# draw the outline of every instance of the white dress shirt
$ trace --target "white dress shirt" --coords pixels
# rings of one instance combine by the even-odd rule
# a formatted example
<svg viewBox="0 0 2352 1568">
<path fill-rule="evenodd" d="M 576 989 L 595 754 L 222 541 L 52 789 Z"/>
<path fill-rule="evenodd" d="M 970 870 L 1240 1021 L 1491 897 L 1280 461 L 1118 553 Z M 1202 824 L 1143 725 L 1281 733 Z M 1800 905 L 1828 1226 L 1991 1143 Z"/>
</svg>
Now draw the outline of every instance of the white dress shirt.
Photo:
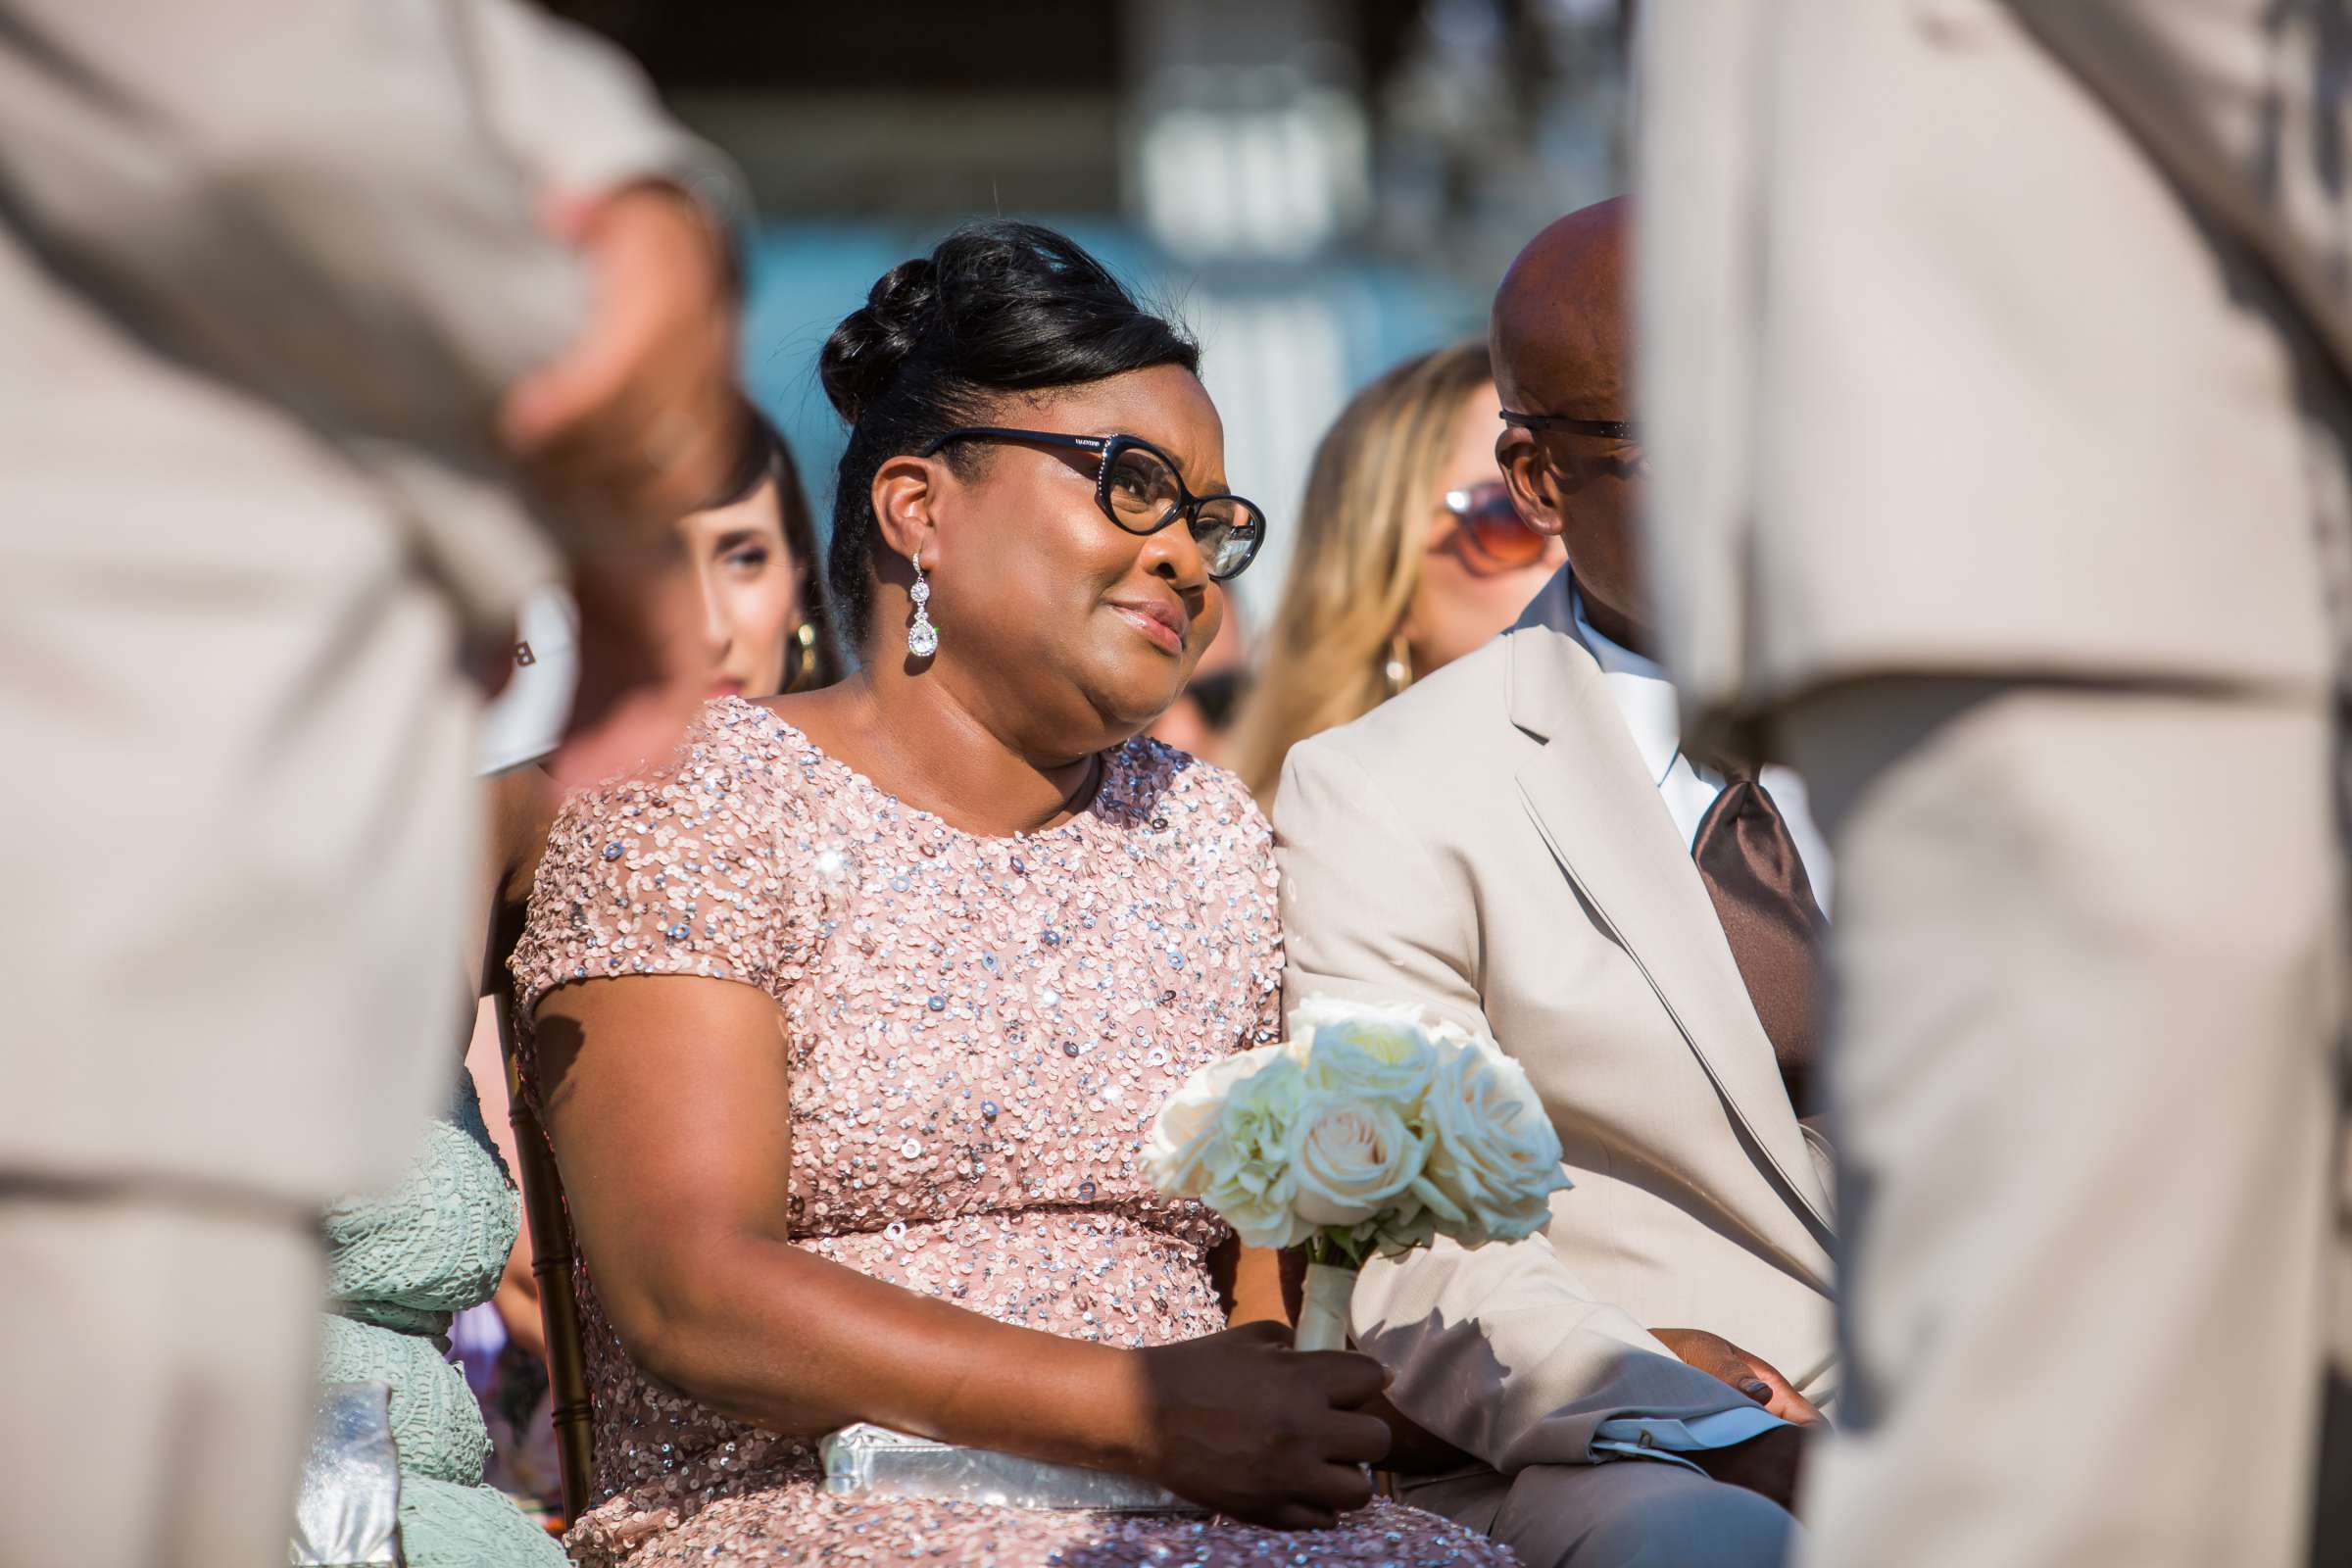
<svg viewBox="0 0 2352 1568">
<path fill-rule="evenodd" d="M 1720 773 L 1693 763 L 1681 748 L 1679 697 L 1664 669 L 1654 662 L 1608 639 L 1590 624 L 1580 593 L 1571 586 L 1571 606 L 1579 633 L 1601 669 L 1605 683 L 1687 846 L 1694 841 L 1699 824 L 1726 782 Z M 1771 763 L 1759 770 L 1759 780 L 1783 815 L 1810 880 L 1814 896 L 1825 914 L 1831 912 L 1833 869 L 1826 844 L 1810 814 L 1804 780 L 1786 767 Z"/>
<path fill-rule="evenodd" d="M 1726 782 L 1719 772 L 1693 763 L 1681 747 L 1679 697 L 1661 665 L 1598 633 L 1587 616 L 1581 594 L 1571 587 L 1571 606 L 1579 633 L 1600 667 L 1607 686 L 1685 843 L 1689 845 Z M 1600 1423 L 1592 1444 L 1596 1459 L 1609 1455 L 1649 1458 L 1699 1469 L 1682 1453 L 1732 1446 L 1786 1423 L 1759 1407 L 1724 1411 L 1687 1421 L 1624 1417 Z M 1803 780 L 1786 767 L 1768 765 L 1759 770 L 1759 780 L 1781 811 L 1825 915 L 1831 907 L 1832 867 L 1825 843 L 1809 811 Z"/>
</svg>

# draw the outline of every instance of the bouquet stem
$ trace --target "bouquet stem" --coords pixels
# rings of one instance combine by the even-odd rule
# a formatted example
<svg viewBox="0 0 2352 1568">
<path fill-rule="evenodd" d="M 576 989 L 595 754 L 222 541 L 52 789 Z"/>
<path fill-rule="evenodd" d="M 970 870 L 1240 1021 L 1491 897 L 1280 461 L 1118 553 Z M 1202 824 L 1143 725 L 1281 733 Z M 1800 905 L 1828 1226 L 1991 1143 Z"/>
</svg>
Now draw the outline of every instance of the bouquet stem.
<svg viewBox="0 0 2352 1568">
<path fill-rule="evenodd" d="M 1327 1350 L 1346 1349 L 1348 1339 L 1348 1307 L 1357 1278 L 1356 1267 L 1310 1262 L 1306 1271 L 1301 1304 L 1293 1345 L 1298 1350 Z"/>
</svg>

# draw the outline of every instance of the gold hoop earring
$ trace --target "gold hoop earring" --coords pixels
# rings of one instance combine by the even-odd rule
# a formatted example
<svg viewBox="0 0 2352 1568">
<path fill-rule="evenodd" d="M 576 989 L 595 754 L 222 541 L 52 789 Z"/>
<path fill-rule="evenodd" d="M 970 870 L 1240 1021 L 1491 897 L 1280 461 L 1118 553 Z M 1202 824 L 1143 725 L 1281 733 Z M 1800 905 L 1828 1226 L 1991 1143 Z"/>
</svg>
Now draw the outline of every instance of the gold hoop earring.
<svg viewBox="0 0 2352 1568">
<path fill-rule="evenodd" d="M 788 639 L 786 674 L 781 689 L 783 695 L 799 692 L 814 672 L 816 632 L 812 621 L 803 620 Z"/>
<path fill-rule="evenodd" d="M 1390 641 L 1383 672 L 1389 698 L 1399 695 L 1412 684 L 1414 677 L 1410 658 L 1409 644 L 1403 633 L 1397 632 Z"/>
</svg>

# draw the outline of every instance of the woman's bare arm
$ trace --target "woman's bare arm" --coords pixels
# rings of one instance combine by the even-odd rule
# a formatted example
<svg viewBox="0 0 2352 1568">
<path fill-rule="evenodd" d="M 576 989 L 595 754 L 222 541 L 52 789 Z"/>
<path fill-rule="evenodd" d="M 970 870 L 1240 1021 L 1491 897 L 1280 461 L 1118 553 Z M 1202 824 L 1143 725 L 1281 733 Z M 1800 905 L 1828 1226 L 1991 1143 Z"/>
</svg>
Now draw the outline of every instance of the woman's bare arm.
<svg viewBox="0 0 2352 1568">
<path fill-rule="evenodd" d="M 773 1001 L 750 985 L 692 977 L 639 976 L 564 986 L 541 1003 L 536 1026 L 546 1123 L 558 1155 L 581 1247 L 615 1333 L 646 1372 L 721 1411 L 785 1433 L 812 1435 L 860 1419 L 948 1441 L 1154 1477 L 1185 1495 L 1271 1523 L 1316 1524 L 1362 1492 L 1353 1464 L 1386 1451 L 1387 1429 L 1357 1410 L 1386 1381 L 1375 1364 L 1355 1355 L 1299 1355 L 1283 1348 L 1287 1334 L 1261 1326 L 1138 1352 L 1013 1327 L 863 1275 L 789 1244 L 789 1055 Z"/>
<path fill-rule="evenodd" d="M 1229 1323 L 1236 1327 L 1262 1321 L 1288 1328 L 1295 1324 L 1296 1312 L 1292 1299 L 1297 1291 L 1286 1282 L 1282 1254 L 1265 1249 L 1239 1247 L 1234 1276 Z"/>
</svg>

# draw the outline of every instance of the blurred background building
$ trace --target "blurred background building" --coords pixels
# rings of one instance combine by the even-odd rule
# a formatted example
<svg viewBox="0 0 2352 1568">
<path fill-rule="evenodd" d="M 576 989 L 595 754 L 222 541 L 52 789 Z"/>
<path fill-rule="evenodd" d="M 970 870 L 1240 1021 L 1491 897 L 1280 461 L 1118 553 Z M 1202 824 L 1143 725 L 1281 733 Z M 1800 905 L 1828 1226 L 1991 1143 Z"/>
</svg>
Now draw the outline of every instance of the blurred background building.
<svg viewBox="0 0 2352 1568">
<path fill-rule="evenodd" d="M 879 273 L 966 218 L 1001 214 L 1048 221 L 1072 233 L 1149 297 L 1174 308 L 1204 341 L 1204 379 L 1225 416 L 1230 482 L 1266 508 L 1274 525 L 1263 559 L 1239 585 L 1246 617 L 1268 613 L 1288 561 L 1283 520 L 1296 508 L 1315 439 L 1353 389 L 1396 358 L 1483 328 L 1486 306 L 1503 265 L 1545 220 L 1623 188 L 1630 0 L 904 0 L 817 7 L 758 0 L 558 0 L 554 8 L 615 38 L 645 65 L 676 113 L 742 163 L 761 217 L 750 257 L 745 364 L 753 392 L 791 437 L 824 516 L 843 435 L 812 373 L 817 348 Z"/>
</svg>

